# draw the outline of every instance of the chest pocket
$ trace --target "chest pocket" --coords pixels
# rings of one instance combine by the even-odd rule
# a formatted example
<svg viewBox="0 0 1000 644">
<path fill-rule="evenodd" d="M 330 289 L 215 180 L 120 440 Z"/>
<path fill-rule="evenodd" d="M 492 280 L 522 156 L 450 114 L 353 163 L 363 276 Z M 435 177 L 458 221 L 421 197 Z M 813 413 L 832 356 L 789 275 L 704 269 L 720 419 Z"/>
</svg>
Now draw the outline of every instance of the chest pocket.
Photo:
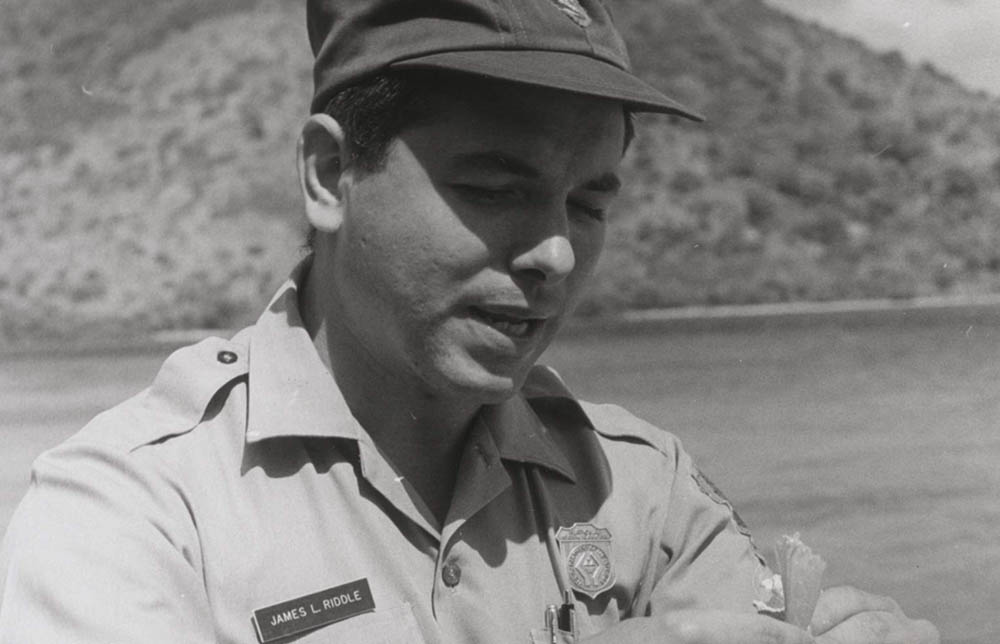
<svg viewBox="0 0 1000 644">
<path fill-rule="evenodd" d="M 290 640 L 289 644 L 426 644 L 424 640 L 409 602 L 395 607 L 364 614 L 349 618 L 343 621 L 322 627 L 299 638 Z"/>
<path fill-rule="evenodd" d="M 552 644 L 553 640 L 549 631 L 545 629 L 532 629 L 530 634 L 532 644 Z M 572 634 L 562 631 L 557 631 L 555 642 L 558 644 L 572 644 L 576 641 Z"/>
</svg>

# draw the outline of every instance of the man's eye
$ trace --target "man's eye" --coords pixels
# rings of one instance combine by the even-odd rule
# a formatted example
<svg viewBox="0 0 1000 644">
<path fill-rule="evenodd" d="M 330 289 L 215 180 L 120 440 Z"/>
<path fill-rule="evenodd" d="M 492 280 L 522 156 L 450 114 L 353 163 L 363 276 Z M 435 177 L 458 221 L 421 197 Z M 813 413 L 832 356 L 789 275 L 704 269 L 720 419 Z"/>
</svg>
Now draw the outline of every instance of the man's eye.
<svg viewBox="0 0 1000 644">
<path fill-rule="evenodd" d="M 516 191 L 511 188 L 497 188 L 485 186 L 462 184 L 453 186 L 455 190 L 467 198 L 479 203 L 488 204 L 493 204 L 508 201 L 516 197 Z"/>
<path fill-rule="evenodd" d="M 607 214 L 606 209 L 599 207 L 588 205 L 584 203 L 571 201 L 569 204 L 570 209 L 582 214 L 597 221 L 605 221 Z"/>
</svg>

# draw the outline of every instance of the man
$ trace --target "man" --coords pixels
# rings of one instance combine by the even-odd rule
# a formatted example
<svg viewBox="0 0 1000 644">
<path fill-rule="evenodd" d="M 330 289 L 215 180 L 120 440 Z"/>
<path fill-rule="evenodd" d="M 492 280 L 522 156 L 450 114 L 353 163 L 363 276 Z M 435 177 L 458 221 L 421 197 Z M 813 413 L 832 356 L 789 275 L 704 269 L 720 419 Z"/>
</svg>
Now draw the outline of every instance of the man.
<svg viewBox="0 0 1000 644">
<path fill-rule="evenodd" d="M 605 215 L 619 187 L 618 168 L 637 110 L 694 116 L 631 75 L 621 40 L 600 3 L 569 0 L 402 2 L 398 0 L 344 0 L 309 3 L 310 36 L 316 56 L 316 95 L 299 145 L 299 168 L 313 250 L 258 321 L 229 340 L 210 339 L 171 355 L 149 390 L 98 417 L 75 438 L 37 459 L 31 489 L 10 527 L 0 633 L 3 642 L 811 642 L 809 633 L 755 612 L 754 601 L 768 599 L 767 572 L 727 502 L 712 491 L 673 438 L 617 408 L 576 402 L 553 372 L 535 365 L 592 274 L 604 240 Z M 843 587 L 825 592 L 811 626 L 819 642 L 937 642 L 932 625 L 907 619 L 892 601 Z"/>
</svg>

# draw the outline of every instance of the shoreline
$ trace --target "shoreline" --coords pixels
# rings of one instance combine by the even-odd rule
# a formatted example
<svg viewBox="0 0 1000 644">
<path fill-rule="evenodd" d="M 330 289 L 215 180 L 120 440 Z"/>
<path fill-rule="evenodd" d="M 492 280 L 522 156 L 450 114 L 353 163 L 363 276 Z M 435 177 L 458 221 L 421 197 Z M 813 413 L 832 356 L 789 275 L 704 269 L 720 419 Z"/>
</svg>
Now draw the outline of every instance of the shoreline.
<svg viewBox="0 0 1000 644">
<path fill-rule="evenodd" d="M 896 300 L 885 299 L 741 305 L 697 306 L 629 311 L 609 317 L 571 319 L 560 332 L 560 337 L 580 337 L 598 333 L 615 332 L 655 333 L 660 332 L 700 333 L 808 326 L 829 326 L 925 325 L 947 323 L 1000 327 L 1000 294 L 965 297 L 927 297 Z M 84 356 L 99 353 L 136 353 L 171 350 L 195 343 L 209 336 L 231 337 L 238 329 L 179 329 L 112 337 L 100 337 L 78 340 L 29 339 L 0 345 L 0 357 L 23 357 L 60 354 Z"/>
</svg>

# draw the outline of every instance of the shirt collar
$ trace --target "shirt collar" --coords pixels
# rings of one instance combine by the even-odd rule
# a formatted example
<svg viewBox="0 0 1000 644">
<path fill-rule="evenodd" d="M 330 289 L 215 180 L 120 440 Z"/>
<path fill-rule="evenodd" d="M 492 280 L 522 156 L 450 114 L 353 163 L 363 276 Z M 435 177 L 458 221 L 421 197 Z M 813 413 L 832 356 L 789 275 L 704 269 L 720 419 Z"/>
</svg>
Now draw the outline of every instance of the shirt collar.
<svg viewBox="0 0 1000 644">
<path fill-rule="evenodd" d="M 298 305 L 298 295 L 310 268 L 312 256 L 308 256 L 296 267 L 288 280 L 283 284 L 251 331 L 249 351 L 249 395 L 246 439 L 251 442 L 282 436 L 307 436 L 358 439 L 360 428 L 329 371 L 321 360 L 304 325 Z"/>
<path fill-rule="evenodd" d="M 483 407 L 479 418 L 489 429 L 497 448 L 499 454 L 502 459 L 542 466 L 560 474 L 572 482 L 576 482 L 575 472 L 563 452 L 523 395 L 519 393 L 500 404 Z"/>
<path fill-rule="evenodd" d="M 308 256 L 297 266 L 250 331 L 249 360 L 249 395 L 246 440 L 252 442 L 277 437 L 295 436 L 357 439 L 368 436 L 353 416 L 334 379 L 320 358 L 304 325 L 298 305 L 298 296 L 310 269 L 312 256 Z M 575 474 L 569 462 L 523 394 L 519 393 L 502 403 L 484 407 L 479 418 L 489 429 L 501 458 L 546 467 L 575 482 Z M 523 390 L 531 397 L 555 396 L 572 398 L 551 370 L 535 368 Z"/>
</svg>

